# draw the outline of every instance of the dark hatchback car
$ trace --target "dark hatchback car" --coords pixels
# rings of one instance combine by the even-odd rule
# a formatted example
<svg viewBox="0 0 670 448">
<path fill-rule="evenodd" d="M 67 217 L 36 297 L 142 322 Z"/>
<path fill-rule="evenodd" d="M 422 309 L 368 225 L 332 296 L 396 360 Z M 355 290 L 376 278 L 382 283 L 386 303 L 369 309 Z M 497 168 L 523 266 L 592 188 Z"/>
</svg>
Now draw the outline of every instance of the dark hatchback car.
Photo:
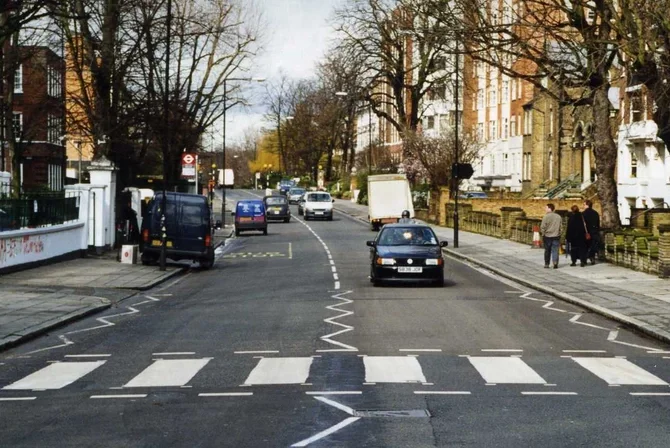
<svg viewBox="0 0 670 448">
<path fill-rule="evenodd" d="M 376 286 L 385 281 L 427 281 L 439 286 L 444 285 L 444 260 L 442 255 L 441 248 L 447 246 L 447 241 L 440 242 L 431 228 L 425 225 L 387 224 L 381 230 L 374 241 L 368 241 L 367 244 L 370 248 L 371 263 L 370 280 Z"/>
<path fill-rule="evenodd" d="M 280 220 L 286 223 L 290 222 L 291 215 L 288 198 L 284 196 L 267 196 L 263 199 L 266 210 L 266 216 L 268 221 L 275 220 Z"/>
<path fill-rule="evenodd" d="M 167 236 L 166 247 L 167 257 L 173 260 L 188 259 L 199 262 L 202 268 L 211 268 L 214 263 L 214 251 L 212 243 L 212 225 L 210 211 L 206 197 L 201 195 L 168 192 L 166 196 L 166 221 L 165 225 Z M 160 191 L 154 197 L 148 206 L 147 214 L 142 223 L 143 250 L 141 260 L 143 264 L 150 264 L 158 261 L 161 249 L 161 223 L 163 195 Z"/>
<path fill-rule="evenodd" d="M 264 201 L 260 200 L 242 200 L 237 202 L 236 207 L 236 211 L 232 213 L 235 217 L 235 233 L 238 237 L 242 231 L 262 231 L 264 235 L 267 235 L 267 220 Z"/>
</svg>

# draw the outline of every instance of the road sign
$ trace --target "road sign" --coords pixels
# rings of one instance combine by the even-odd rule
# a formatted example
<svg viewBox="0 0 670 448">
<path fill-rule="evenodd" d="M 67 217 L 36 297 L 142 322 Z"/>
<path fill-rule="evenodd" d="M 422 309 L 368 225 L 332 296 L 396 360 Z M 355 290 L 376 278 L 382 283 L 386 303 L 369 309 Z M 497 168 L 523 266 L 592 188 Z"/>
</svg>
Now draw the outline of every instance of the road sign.
<svg viewBox="0 0 670 448">
<path fill-rule="evenodd" d="M 181 177 L 187 179 L 193 179 L 196 177 L 197 167 L 197 156 L 193 154 L 187 153 L 183 153 L 181 158 L 182 162 L 182 170 Z"/>
</svg>

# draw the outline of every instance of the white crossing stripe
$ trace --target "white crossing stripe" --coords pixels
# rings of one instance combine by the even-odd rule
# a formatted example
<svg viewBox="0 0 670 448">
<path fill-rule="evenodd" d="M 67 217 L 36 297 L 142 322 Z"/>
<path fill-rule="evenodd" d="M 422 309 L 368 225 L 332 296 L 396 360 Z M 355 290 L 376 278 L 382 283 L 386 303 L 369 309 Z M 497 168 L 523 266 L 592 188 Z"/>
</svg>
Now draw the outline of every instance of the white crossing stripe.
<svg viewBox="0 0 670 448">
<path fill-rule="evenodd" d="M 669 385 L 666 382 L 631 362 L 626 359 L 616 358 L 571 358 L 577 363 L 611 385 Z"/>
<path fill-rule="evenodd" d="M 470 362 L 484 379 L 487 383 L 500 384 L 544 384 L 547 382 L 520 358 L 516 357 L 468 357 Z"/>
<path fill-rule="evenodd" d="M 368 383 L 408 383 L 412 382 L 425 383 L 426 379 L 424 375 L 421 367 L 416 357 L 402 356 L 365 356 L 363 358 L 365 369 L 365 381 Z"/>
<path fill-rule="evenodd" d="M 160 359 L 155 361 L 148 367 L 124 386 L 125 388 L 138 387 L 155 387 L 182 386 L 188 383 L 212 358 L 202 358 L 200 359 L 183 359 L 171 360 Z"/>
<path fill-rule="evenodd" d="M 307 382 L 313 358 L 311 357 L 288 357 L 284 358 L 262 358 L 250 373 L 244 384 L 249 385 L 293 384 L 303 384 Z"/>
<path fill-rule="evenodd" d="M 60 362 L 54 363 L 3 388 L 5 390 L 32 390 L 39 389 L 43 390 L 54 389 L 60 389 L 76 381 L 104 364 L 107 361 L 82 362 Z"/>
</svg>

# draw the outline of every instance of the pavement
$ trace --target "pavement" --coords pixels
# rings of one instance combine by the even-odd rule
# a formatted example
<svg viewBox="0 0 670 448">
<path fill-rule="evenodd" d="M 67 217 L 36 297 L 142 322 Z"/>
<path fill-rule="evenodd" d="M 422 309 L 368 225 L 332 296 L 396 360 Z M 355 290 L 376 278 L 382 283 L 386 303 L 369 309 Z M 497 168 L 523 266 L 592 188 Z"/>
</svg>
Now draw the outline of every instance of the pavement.
<svg viewBox="0 0 670 448">
<path fill-rule="evenodd" d="M 459 231 L 459 249 L 453 247 L 453 229 L 432 225 L 439 238 L 448 240 L 452 245 L 444 250 L 450 256 L 477 265 L 506 278 L 555 297 L 578 305 L 630 326 L 637 330 L 666 342 L 670 342 L 670 281 L 651 275 L 602 262 L 582 268 L 570 266 L 569 258 L 561 256 L 558 270 L 544 268 L 543 250 L 533 248 L 527 245 L 474 233 Z M 367 221 L 367 207 L 347 201 L 338 201 L 335 208 L 360 220 Z"/>
<path fill-rule="evenodd" d="M 160 446 L 239 447 L 431 447 L 464 446 L 487 447 L 666 447 L 670 436 L 670 345 L 628 329 L 609 319 L 466 262 L 445 258 L 446 285 L 440 288 L 410 284 L 376 287 L 369 282 L 370 256 L 365 241 L 375 237 L 367 224 L 338 212 L 332 221 L 304 221 L 295 214 L 289 223 L 270 223 L 268 235 L 253 232 L 229 239 L 219 250 L 212 270 L 192 270 L 172 282 L 138 294 L 101 313 L 77 321 L 0 354 L 0 432 L 5 446 L 58 446 L 135 447 Z M 253 196 L 256 192 L 230 191 L 231 201 Z"/>
</svg>

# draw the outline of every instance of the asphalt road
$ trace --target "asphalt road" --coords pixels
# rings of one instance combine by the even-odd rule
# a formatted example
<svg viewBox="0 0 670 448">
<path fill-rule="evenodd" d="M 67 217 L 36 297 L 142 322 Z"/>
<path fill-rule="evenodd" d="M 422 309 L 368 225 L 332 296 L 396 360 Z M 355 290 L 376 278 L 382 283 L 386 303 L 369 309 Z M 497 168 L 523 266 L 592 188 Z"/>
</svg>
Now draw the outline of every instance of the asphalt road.
<svg viewBox="0 0 670 448">
<path fill-rule="evenodd" d="M 491 447 L 668 447 L 670 438 L 670 347 L 620 328 L 616 323 L 451 260 L 446 261 L 447 282 L 444 288 L 404 286 L 373 288 L 368 279 L 368 250 L 364 242 L 374 236 L 366 225 L 338 213 L 332 222 L 294 220 L 270 225 L 269 236 L 248 233 L 233 239 L 219 252 L 214 270 L 194 270 L 175 281 L 122 302 L 119 307 L 81 321 L 0 355 L 0 446 L 117 447 L 279 447 L 288 446 L 409 447 L 456 446 Z M 251 198 L 257 192 L 231 191 L 228 199 Z"/>
</svg>

